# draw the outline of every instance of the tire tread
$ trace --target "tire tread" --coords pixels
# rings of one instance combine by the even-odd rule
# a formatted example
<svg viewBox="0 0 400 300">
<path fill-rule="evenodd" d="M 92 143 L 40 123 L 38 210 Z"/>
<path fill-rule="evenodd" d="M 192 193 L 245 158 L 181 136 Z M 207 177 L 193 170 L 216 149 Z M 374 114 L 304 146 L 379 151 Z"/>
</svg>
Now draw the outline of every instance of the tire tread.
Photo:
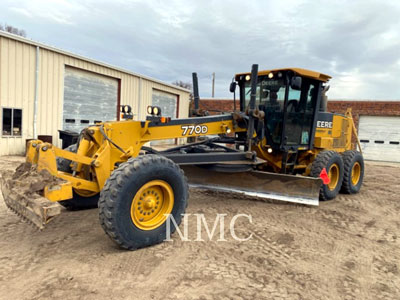
<svg viewBox="0 0 400 300">
<path fill-rule="evenodd" d="M 106 234 L 122 248 L 130 250 L 138 249 L 137 247 L 133 247 L 124 241 L 120 233 L 115 226 L 117 217 L 115 211 L 115 206 L 114 204 L 117 200 L 117 196 L 120 190 L 122 189 L 125 179 L 131 176 L 142 169 L 146 168 L 151 164 L 165 164 L 176 169 L 184 177 L 185 181 L 186 199 L 188 198 L 188 186 L 186 178 L 182 169 L 169 159 L 158 155 L 147 155 L 139 156 L 135 158 L 131 158 L 125 163 L 121 164 L 119 168 L 113 171 L 113 172 L 106 182 L 100 195 L 99 204 L 99 219 L 102 227 Z"/>
<path fill-rule="evenodd" d="M 326 168 L 329 163 L 329 162 L 334 156 L 338 156 L 340 158 L 339 154 L 336 151 L 332 150 L 324 150 L 319 153 L 315 159 L 312 164 L 310 175 L 310 176 L 315 177 L 319 177 L 321 172 L 324 168 Z M 325 185 L 322 185 L 320 191 L 320 200 L 323 201 L 327 201 L 332 199 L 333 198 L 329 198 L 325 191 Z M 339 168 L 343 175 L 343 167 Z M 337 184 L 341 185 L 341 181 Z"/>
<path fill-rule="evenodd" d="M 344 164 L 344 174 L 343 181 L 341 189 L 341 193 L 350 194 L 352 194 L 358 192 L 358 189 L 356 192 L 352 187 L 351 176 L 352 166 L 353 168 L 354 159 L 356 156 L 361 155 L 361 153 L 355 150 L 349 150 L 344 152 L 342 156 Z M 364 164 L 362 160 L 361 169 L 362 167 L 361 173 L 362 171 L 361 179 L 360 177 L 361 182 L 360 187 L 362 184 L 364 168 Z"/>
</svg>

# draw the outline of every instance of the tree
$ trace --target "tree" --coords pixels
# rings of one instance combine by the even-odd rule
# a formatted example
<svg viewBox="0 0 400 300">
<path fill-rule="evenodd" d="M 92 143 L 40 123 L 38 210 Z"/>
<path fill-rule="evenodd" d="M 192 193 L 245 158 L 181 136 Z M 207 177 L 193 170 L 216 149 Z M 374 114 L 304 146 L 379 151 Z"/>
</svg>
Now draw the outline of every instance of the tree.
<svg viewBox="0 0 400 300">
<path fill-rule="evenodd" d="M 193 90 L 192 83 L 180 81 L 181 80 L 177 80 L 174 82 L 172 82 L 172 84 L 186 89 L 190 90 L 190 101 L 194 100 L 193 99 Z"/>
<path fill-rule="evenodd" d="M 1 23 L 0 26 L 0 30 L 3 31 L 17 35 L 24 37 L 26 37 L 26 33 L 25 30 L 19 29 L 16 27 L 6 24 L 3 26 Z"/>
<path fill-rule="evenodd" d="M 185 88 L 191 91 L 192 91 L 192 84 L 190 83 L 176 80 L 176 81 L 172 83 L 174 85 Z"/>
</svg>

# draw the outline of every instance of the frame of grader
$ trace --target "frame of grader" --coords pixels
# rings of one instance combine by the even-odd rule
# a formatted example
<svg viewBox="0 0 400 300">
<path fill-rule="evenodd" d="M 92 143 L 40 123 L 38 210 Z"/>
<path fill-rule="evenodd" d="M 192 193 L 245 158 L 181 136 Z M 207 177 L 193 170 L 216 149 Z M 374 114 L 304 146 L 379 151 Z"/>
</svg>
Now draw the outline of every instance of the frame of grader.
<svg viewBox="0 0 400 300">
<path fill-rule="evenodd" d="M 121 247 L 127 249 L 136 249 L 162 242 L 166 236 L 166 222 L 169 214 L 176 220 L 170 224 L 172 233 L 180 223 L 188 202 L 188 186 L 240 193 L 253 196 L 318 206 L 319 200 L 332 200 L 339 191 L 350 194 L 359 192 L 363 181 L 364 165 L 362 154 L 352 149 L 352 139 L 356 132 L 350 110 L 344 115 L 326 112 L 326 84 L 330 77 L 321 73 L 295 68 L 258 71 L 258 65 L 253 65 L 251 72 L 237 74 L 231 84 L 230 89 L 234 94 L 234 111 L 211 116 L 199 108 L 199 99 L 197 75 L 193 72 L 194 106 L 191 118 L 173 120 L 162 116 L 160 108 L 149 106 L 147 110 L 149 115 L 145 121 L 132 120 L 129 106 L 124 106 L 122 110 L 126 120 L 100 123 L 85 129 L 81 132 L 78 143 L 64 150 L 38 140 L 30 141 L 27 147 L 26 161 L 34 166 L 38 172 L 45 170 L 61 180 L 44 188 L 41 198 L 30 199 L 25 197 L 23 203 L 11 194 L 9 182 L 2 180 L 2 192 L 7 205 L 41 228 L 60 212 L 53 208 L 60 205 L 73 210 L 98 206 L 100 223 L 107 235 Z M 146 146 L 151 141 L 177 138 L 195 138 L 195 142 L 178 146 L 162 151 Z M 236 110 L 236 89 L 240 92 L 240 109 Z"/>
</svg>

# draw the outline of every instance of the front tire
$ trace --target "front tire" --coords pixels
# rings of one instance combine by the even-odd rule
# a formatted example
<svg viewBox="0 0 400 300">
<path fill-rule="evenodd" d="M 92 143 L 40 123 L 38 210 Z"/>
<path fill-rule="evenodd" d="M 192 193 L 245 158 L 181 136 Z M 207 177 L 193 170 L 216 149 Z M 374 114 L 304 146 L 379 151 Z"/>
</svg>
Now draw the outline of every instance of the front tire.
<svg viewBox="0 0 400 300">
<path fill-rule="evenodd" d="M 358 193 L 361 188 L 363 180 L 364 174 L 364 162 L 363 157 L 360 152 L 354 150 L 350 150 L 344 152 L 342 156 L 344 163 L 344 174 L 343 181 L 341 189 L 341 193 L 350 194 Z"/>
<path fill-rule="evenodd" d="M 313 177 L 320 177 L 321 172 L 325 168 L 327 173 L 330 180 L 330 184 L 322 184 L 319 197 L 321 201 L 325 201 L 330 200 L 336 197 L 340 190 L 342 185 L 344 169 L 343 165 L 343 161 L 340 155 L 335 151 L 321 151 L 317 156 L 315 160 L 313 161 L 310 175 Z"/>
<path fill-rule="evenodd" d="M 165 214 L 172 214 L 178 227 L 187 205 L 188 193 L 188 186 L 183 171 L 172 161 L 162 156 L 149 154 L 130 159 L 111 174 L 100 194 L 99 207 L 99 215 L 100 223 L 107 235 L 122 248 L 132 250 L 157 244 L 166 239 L 167 235 L 167 224 Z M 172 221 L 170 225 L 171 234 L 177 229 Z"/>
</svg>

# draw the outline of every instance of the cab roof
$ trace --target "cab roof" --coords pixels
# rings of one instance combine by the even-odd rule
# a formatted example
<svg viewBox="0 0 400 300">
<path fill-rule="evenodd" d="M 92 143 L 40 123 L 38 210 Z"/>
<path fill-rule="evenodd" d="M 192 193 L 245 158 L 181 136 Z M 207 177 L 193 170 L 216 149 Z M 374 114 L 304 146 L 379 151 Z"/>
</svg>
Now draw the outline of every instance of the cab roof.
<svg viewBox="0 0 400 300">
<path fill-rule="evenodd" d="M 299 68 L 279 68 L 281 69 L 262 70 L 258 72 L 258 76 L 267 75 L 271 72 L 276 73 L 274 72 L 283 71 L 292 71 L 297 74 L 303 77 L 307 77 L 324 82 L 330 81 L 328 80 L 331 79 L 331 76 L 325 74 L 310 70 Z M 238 80 L 238 77 L 242 75 L 251 75 L 251 72 L 247 72 L 245 73 L 240 73 L 235 75 L 235 79 Z"/>
</svg>

